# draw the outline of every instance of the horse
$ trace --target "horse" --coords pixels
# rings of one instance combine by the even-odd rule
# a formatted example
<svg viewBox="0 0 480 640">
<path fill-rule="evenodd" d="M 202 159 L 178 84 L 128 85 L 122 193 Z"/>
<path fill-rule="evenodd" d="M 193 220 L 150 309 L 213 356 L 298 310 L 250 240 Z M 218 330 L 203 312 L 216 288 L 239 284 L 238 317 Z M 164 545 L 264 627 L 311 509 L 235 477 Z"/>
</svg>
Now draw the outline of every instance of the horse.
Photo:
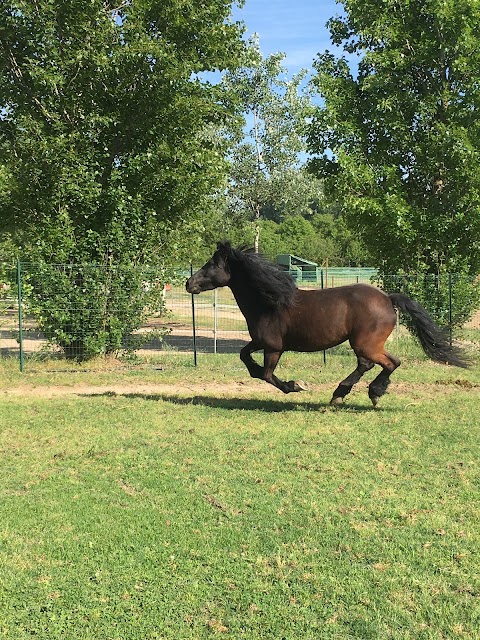
<svg viewBox="0 0 480 640">
<path fill-rule="evenodd" d="M 427 356 L 434 361 L 466 368 L 469 363 L 458 347 L 451 345 L 445 332 L 437 326 L 427 312 L 418 302 L 400 293 L 386 293 L 374 286 L 362 283 L 327 289 L 299 290 L 290 274 L 247 247 L 234 248 L 229 241 L 218 243 L 217 248 L 210 260 L 186 281 L 186 291 L 195 294 L 225 286 L 230 288 L 247 323 L 251 341 L 241 349 L 240 357 L 251 377 L 263 380 L 285 393 L 298 392 L 306 388 L 303 382 L 281 380 L 273 374 L 281 356 L 285 351 L 314 352 L 328 349 L 348 340 L 357 358 L 357 368 L 341 382 L 333 393 L 330 405 L 341 405 L 347 395 L 364 374 L 376 365 L 380 365 L 381 371 L 369 385 L 368 394 L 374 408 L 387 390 L 391 375 L 401 364 L 399 358 L 385 350 L 385 342 L 395 327 L 397 320 L 396 308 L 411 317 L 411 331 L 415 334 Z M 264 366 L 256 363 L 251 354 L 264 350 Z"/>
</svg>

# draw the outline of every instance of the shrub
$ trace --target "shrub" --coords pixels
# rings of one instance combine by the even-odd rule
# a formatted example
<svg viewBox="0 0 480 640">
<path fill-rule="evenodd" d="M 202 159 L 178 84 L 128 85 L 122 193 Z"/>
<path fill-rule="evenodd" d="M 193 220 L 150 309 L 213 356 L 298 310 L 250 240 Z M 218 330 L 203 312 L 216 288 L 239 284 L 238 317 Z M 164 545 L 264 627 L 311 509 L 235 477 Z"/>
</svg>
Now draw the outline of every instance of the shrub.
<svg viewBox="0 0 480 640">
<path fill-rule="evenodd" d="M 25 313 L 32 316 L 50 344 L 61 347 L 67 359 L 84 360 L 101 355 L 116 354 L 122 349 L 134 350 L 153 337 L 152 333 L 139 335 L 135 334 L 147 315 L 160 314 L 164 311 L 163 289 L 164 279 L 158 270 L 154 272 L 145 268 L 126 265 L 105 266 L 99 265 L 54 265 L 43 263 L 22 265 L 23 300 Z M 157 330 L 154 337 L 162 337 Z"/>
<path fill-rule="evenodd" d="M 419 273 L 412 275 L 399 274 L 395 275 L 379 275 L 380 281 L 383 290 L 390 292 L 397 291 L 405 294 L 414 299 L 425 307 L 439 325 L 453 328 L 462 326 L 471 318 L 473 314 L 480 306 L 480 282 L 468 274 L 460 272 L 455 274 L 443 273 L 439 274 Z"/>
</svg>

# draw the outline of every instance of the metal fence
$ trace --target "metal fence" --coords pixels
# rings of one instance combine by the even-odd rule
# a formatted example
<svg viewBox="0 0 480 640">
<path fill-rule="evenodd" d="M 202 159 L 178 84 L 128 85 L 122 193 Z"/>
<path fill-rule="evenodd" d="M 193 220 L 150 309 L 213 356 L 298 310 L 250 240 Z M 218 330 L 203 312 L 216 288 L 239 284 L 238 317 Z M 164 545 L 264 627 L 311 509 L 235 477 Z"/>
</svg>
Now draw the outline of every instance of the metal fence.
<svg viewBox="0 0 480 640">
<path fill-rule="evenodd" d="M 164 352 L 189 352 L 195 361 L 198 353 L 237 353 L 249 340 L 247 326 L 230 290 L 223 288 L 193 296 L 186 292 L 184 284 L 190 270 L 179 271 L 165 283 L 165 274 L 142 268 L 133 271 L 122 267 L 100 267 L 96 265 L 34 265 L 20 262 L 16 268 L 2 268 L 0 280 L 0 356 L 17 358 L 21 369 L 38 359 L 56 359 L 89 360 L 92 356 L 110 353 L 133 361 L 152 362 Z M 441 324 L 456 328 L 454 334 L 477 345 L 480 339 L 480 311 L 462 322 L 468 292 L 456 277 L 448 276 L 443 283 L 432 279 L 431 286 L 413 276 L 400 279 L 392 276 L 380 283 L 385 290 L 402 290 L 419 300 L 419 291 L 428 296 L 428 305 L 420 299 Z M 371 283 L 376 274 L 371 270 L 332 270 L 319 272 L 316 283 L 298 283 L 302 287 L 331 287 L 361 282 Z"/>
</svg>

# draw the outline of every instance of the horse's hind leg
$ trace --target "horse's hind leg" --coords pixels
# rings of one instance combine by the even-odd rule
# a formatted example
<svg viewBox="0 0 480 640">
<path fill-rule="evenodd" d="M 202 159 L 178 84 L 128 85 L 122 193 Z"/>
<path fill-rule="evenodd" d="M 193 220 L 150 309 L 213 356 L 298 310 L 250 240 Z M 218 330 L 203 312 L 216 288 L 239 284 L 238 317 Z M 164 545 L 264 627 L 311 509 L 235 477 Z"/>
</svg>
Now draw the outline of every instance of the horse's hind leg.
<svg viewBox="0 0 480 640">
<path fill-rule="evenodd" d="M 364 374 L 374 366 L 374 363 L 360 356 L 357 359 L 357 367 L 348 377 L 341 381 L 334 393 L 330 402 L 331 405 L 341 405 L 344 397 L 350 392 L 352 388 L 361 378 Z"/>
<path fill-rule="evenodd" d="M 369 386 L 369 390 L 368 394 L 374 407 L 376 408 L 379 398 L 385 394 L 390 383 L 390 377 L 393 372 L 402 362 L 395 356 L 385 351 L 375 362 L 382 366 L 382 370 L 378 376 L 373 380 Z"/>
</svg>

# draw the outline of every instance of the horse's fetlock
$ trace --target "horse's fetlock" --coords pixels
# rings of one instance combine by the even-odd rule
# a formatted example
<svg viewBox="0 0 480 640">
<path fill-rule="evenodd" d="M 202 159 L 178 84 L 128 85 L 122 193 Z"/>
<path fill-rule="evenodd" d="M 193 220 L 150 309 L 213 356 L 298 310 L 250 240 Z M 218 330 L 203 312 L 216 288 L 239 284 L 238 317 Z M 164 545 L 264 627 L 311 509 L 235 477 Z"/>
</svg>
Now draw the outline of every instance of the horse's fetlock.
<svg viewBox="0 0 480 640">
<path fill-rule="evenodd" d="M 374 405 L 376 405 L 376 401 L 385 394 L 390 383 L 390 379 L 385 379 L 387 380 L 380 381 L 375 384 L 372 383 L 369 387 L 369 391 L 368 394 Z"/>
<path fill-rule="evenodd" d="M 350 384 L 340 383 L 336 390 L 334 391 L 333 398 L 337 398 L 341 400 L 347 395 L 349 394 L 353 386 L 353 385 Z"/>
<path fill-rule="evenodd" d="M 333 396 L 330 402 L 330 405 L 333 406 L 339 406 L 343 404 L 343 397 L 339 396 Z"/>
</svg>

